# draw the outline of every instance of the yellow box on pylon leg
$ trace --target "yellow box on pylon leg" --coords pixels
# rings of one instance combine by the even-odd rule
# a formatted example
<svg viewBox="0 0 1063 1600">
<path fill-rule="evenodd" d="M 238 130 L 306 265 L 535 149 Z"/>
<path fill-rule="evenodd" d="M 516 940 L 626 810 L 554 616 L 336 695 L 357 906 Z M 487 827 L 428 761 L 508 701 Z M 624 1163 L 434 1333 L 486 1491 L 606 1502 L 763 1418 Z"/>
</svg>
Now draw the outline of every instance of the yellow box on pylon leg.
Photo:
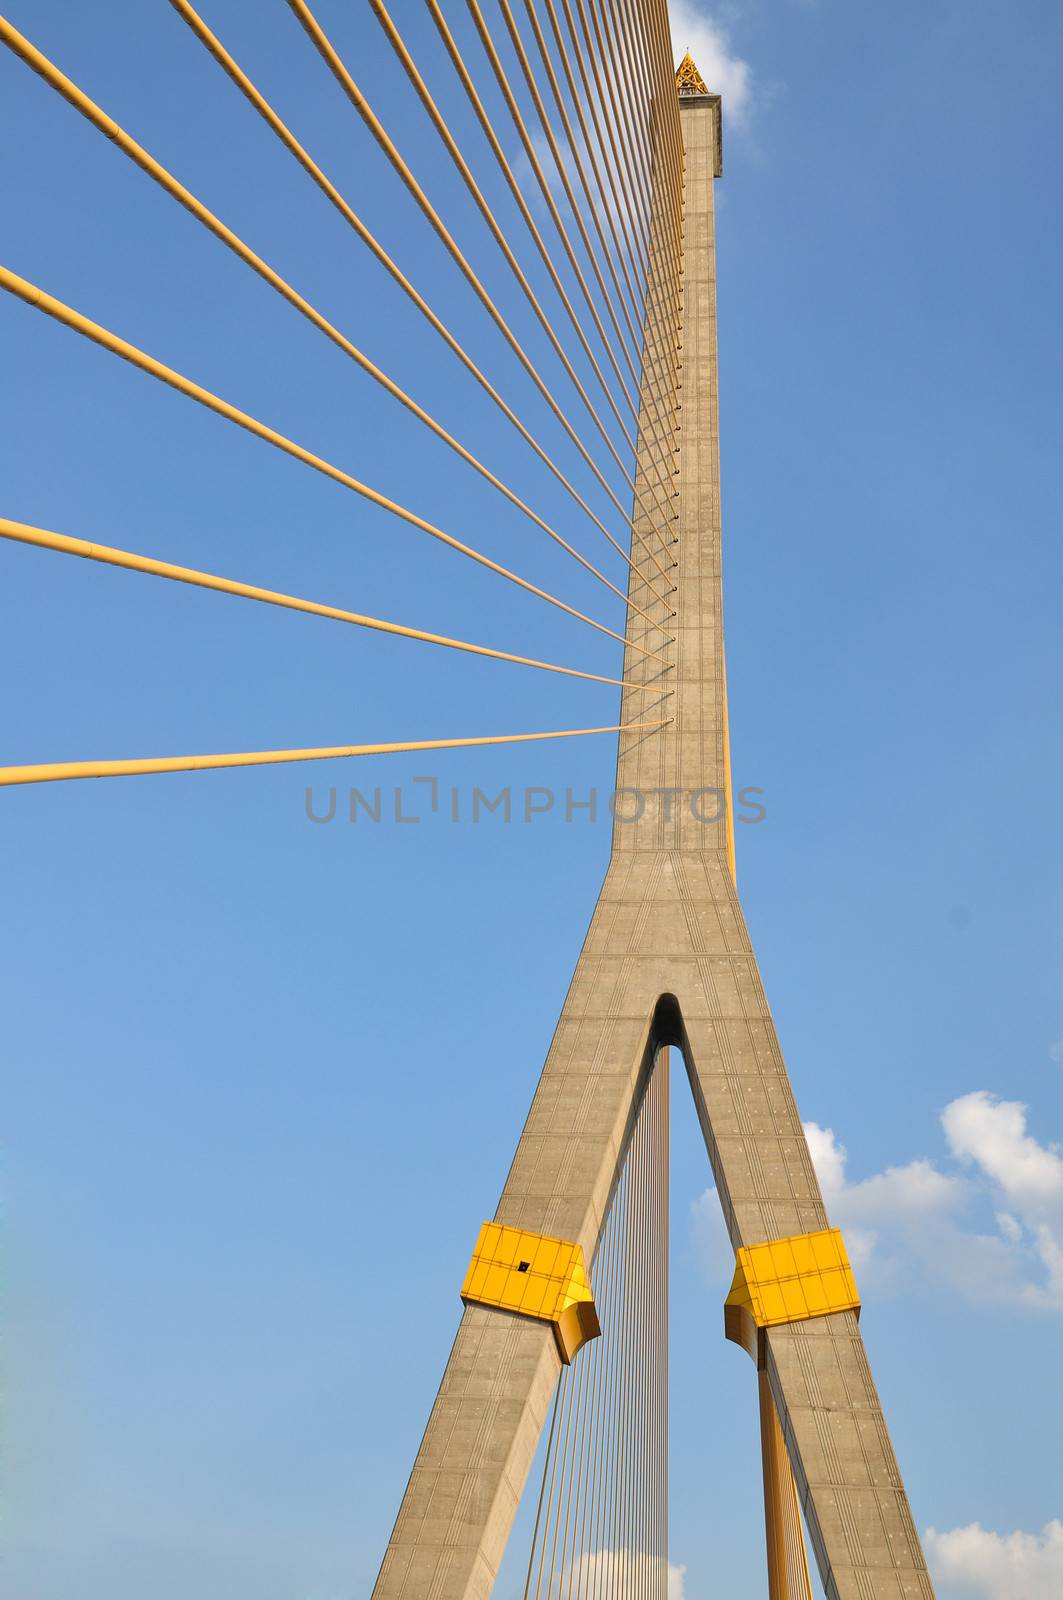
<svg viewBox="0 0 1063 1600">
<path fill-rule="evenodd" d="M 481 1304 L 551 1322 L 561 1361 L 569 1365 L 580 1348 L 601 1332 L 580 1245 L 487 1221 L 481 1229 L 460 1294 L 465 1304 Z"/>
<path fill-rule="evenodd" d="M 759 1329 L 852 1309 L 859 1315 L 860 1302 L 841 1232 L 834 1228 L 737 1249 L 734 1279 L 724 1307 L 726 1337 L 743 1346 L 760 1365 Z"/>
</svg>

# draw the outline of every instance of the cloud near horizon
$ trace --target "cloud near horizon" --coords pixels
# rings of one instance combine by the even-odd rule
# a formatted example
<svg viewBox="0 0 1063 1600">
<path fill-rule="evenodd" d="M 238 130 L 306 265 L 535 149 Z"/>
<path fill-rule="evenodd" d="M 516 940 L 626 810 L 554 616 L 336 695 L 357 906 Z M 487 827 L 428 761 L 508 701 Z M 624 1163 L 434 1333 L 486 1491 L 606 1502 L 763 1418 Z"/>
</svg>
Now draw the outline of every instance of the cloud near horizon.
<svg viewBox="0 0 1063 1600">
<path fill-rule="evenodd" d="M 1059 1600 L 1063 1593 L 1063 1523 L 1052 1519 L 1039 1535 L 1017 1531 L 1004 1535 L 985 1530 L 978 1522 L 942 1533 L 930 1527 L 925 1534 L 927 1556 L 935 1581 L 979 1600 Z"/>
<path fill-rule="evenodd" d="M 583 1551 L 577 1568 L 574 1562 L 566 1574 L 570 1580 L 578 1574 L 580 1593 L 585 1583 L 592 1591 L 602 1593 L 607 1586 L 611 1593 L 614 1586 L 627 1592 L 628 1586 L 639 1592 L 659 1592 L 661 1558 L 640 1552 L 623 1550 Z M 685 1600 L 685 1580 L 686 1567 L 667 1562 L 667 1600 Z"/>
</svg>

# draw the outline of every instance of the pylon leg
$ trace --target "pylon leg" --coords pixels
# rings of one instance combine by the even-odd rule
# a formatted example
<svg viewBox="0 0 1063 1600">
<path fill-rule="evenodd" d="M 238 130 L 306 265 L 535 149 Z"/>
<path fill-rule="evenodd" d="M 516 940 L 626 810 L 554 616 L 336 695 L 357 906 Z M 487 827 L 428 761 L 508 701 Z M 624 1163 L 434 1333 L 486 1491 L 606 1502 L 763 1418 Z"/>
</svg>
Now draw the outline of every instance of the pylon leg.
<svg viewBox="0 0 1063 1600">
<path fill-rule="evenodd" d="M 657 1044 L 676 1044 L 682 1051 L 734 1247 L 824 1228 L 828 1222 L 724 852 L 689 858 L 663 851 L 647 858 L 632 854 L 611 866 L 499 1205 L 495 1220 L 580 1243 L 589 1261 L 597 1241 L 630 1121 Z M 489 1595 L 559 1372 L 560 1360 L 549 1326 L 479 1306 L 466 1308 L 375 1590 L 378 1600 L 466 1600 Z M 928 1600 L 933 1595 L 854 1314 L 850 1312 L 763 1330 L 767 1376 L 828 1600 Z"/>
</svg>

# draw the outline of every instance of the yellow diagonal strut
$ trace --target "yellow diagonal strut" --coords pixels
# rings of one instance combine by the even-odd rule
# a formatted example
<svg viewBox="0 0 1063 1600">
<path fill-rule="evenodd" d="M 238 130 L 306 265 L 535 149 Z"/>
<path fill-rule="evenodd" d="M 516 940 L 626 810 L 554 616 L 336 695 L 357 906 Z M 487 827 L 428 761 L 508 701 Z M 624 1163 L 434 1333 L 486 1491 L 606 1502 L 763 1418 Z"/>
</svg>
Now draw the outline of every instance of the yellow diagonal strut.
<svg viewBox="0 0 1063 1600">
<path fill-rule="evenodd" d="M 582 1346 L 601 1332 L 581 1248 L 578 1244 L 486 1221 L 481 1229 L 460 1294 L 466 1304 L 477 1303 L 551 1322 L 561 1361 L 568 1365 Z"/>
</svg>

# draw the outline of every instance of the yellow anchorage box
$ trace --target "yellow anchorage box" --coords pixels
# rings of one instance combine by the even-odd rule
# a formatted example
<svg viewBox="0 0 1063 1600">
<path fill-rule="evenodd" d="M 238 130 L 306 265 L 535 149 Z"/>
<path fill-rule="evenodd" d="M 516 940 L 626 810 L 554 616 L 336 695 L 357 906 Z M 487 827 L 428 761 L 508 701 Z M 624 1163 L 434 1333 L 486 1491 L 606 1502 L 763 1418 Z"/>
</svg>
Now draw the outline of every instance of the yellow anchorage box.
<svg viewBox="0 0 1063 1600">
<path fill-rule="evenodd" d="M 598 1336 L 601 1331 L 585 1269 L 582 1247 L 573 1243 L 486 1221 L 481 1229 L 460 1294 L 466 1304 L 477 1303 L 551 1322 L 561 1361 L 569 1364 L 583 1344 Z"/>
<path fill-rule="evenodd" d="M 759 1361 L 759 1329 L 847 1310 L 859 1312 L 860 1301 L 842 1237 L 839 1229 L 829 1229 L 738 1249 L 733 1282 L 725 1303 L 725 1331 L 727 1338 L 744 1346 L 754 1359 Z"/>
</svg>

